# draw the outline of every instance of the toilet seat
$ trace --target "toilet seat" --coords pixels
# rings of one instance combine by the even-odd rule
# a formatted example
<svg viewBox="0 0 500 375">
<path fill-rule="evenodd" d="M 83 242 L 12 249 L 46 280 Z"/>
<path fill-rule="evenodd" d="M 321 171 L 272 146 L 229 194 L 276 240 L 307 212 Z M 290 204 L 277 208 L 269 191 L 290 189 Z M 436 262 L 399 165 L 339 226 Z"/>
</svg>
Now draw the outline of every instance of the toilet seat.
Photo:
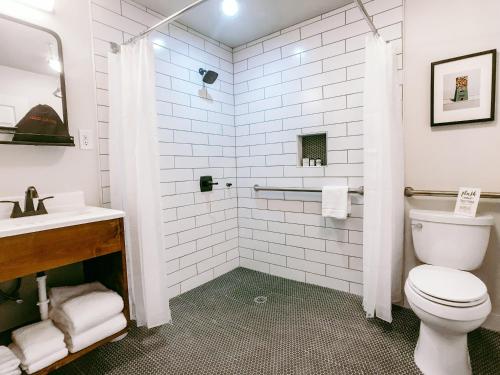
<svg viewBox="0 0 500 375">
<path fill-rule="evenodd" d="M 459 302 L 442 299 L 437 298 L 427 294 L 423 292 L 413 285 L 413 284 L 409 279 L 408 281 L 409 287 L 416 293 L 422 297 L 428 300 L 445 306 L 458 307 L 464 308 L 465 307 L 471 307 L 476 306 L 482 303 L 487 299 L 487 295 L 480 299 L 472 301 L 466 302 Z"/>
<path fill-rule="evenodd" d="M 439 266 L 427 265 L 422 265 L 414 268 L 410 271 L 408 278 L 409 286 L 419 295 L 433 302 L 448 306 L 459 307 L 469 307 L 476 306 L 484 302 L 488 297 L 486 285 L 479 278 L 468 272 Z"/>
<path fill-rule="evenodd" d="M 491 302 L 484 283 L 476 277 L 470 273 L 438 266 L 426 265 L 421 265 L 411 270 L 405 284 L 405 293 L 410 304 L 415 306 L 428 313 L 444 319 L 462 321 L 470 321 L 479 319 L 483 319 L 491 312 Z"/>
</svg>

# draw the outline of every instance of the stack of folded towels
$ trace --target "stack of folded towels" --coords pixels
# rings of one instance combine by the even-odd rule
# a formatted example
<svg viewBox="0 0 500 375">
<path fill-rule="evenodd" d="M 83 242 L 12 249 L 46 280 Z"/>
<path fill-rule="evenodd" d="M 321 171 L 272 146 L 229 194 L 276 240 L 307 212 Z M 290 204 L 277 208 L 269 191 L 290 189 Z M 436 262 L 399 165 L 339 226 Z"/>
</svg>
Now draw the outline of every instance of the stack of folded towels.
<svg viewBox="0 0 500 375">
<path fill-rule="evenodd" d="M 98 282 L 94 282 L 73 287 L 59 287 L 51 288 L 49 296 L 51 308 L 49 316 L 64 333 L 64 340 L 70 352 L 74 353 L 118 332 L 125 328 L 127 324 L 123 311 L 124 305 L 122 297 L 117 293 L 108 289 Z"/>
<path fill-rule="evenodd" d="M 20 375 L 21 371 L 19 367 L 20 361 L 7 346 L 0 346 L 0 375 Z"/>
<path fill-rule="evenodd" d="M 49 320 L 39 322 L 18 329 L 12 332 L 12 343 L 8 346 L 12 351 L 21 361 L 21 368 L 29 374 L 36 372 L 54 363 L 68 355 L 68 350 L 65 345 L 63 333 Z"/>
</svg>

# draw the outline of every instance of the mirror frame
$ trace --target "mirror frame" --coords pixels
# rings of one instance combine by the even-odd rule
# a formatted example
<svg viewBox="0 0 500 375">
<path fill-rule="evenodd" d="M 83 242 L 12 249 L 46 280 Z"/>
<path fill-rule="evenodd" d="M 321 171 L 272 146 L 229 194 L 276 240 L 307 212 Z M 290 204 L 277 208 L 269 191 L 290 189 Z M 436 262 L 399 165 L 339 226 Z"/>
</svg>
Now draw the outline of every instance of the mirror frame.
<svg viewBox="0 0 500 375">
<path fill-rule="evenodd" d="M 60 83 L 63 117 L 62 121 L 69 133 L 68 114 L 67 107 L 66 90 L 65 73 L 64 60 L 62 46 L 62 40 L 58 34 L 54 31 L 45 27 L 22 20 L 17 18 L 2 14 L 0 14 L 0 20 L 3 19 L 43 31 L 48 33 L 56 39 L 57 43 L 57 48 L 61 65 Z M 42 145 L 65 146 L 75 147 L 74 137 L 70 135 L 69 142 L 39 142 L 17 141 L 0 141 L 0 144 L 7 144 Z M 0 132 L 7 133 L 16 133 L 11 127 L 0 127 Z"/>
</svg>

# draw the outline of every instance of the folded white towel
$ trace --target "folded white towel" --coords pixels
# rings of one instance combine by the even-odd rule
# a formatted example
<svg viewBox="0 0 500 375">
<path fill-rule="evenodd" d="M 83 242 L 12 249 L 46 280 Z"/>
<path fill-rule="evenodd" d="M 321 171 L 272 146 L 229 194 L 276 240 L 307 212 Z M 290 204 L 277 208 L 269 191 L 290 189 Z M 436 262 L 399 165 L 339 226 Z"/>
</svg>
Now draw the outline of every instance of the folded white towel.
<svg viewBox="0 0 500 375">
<path fill-rule="evenodd" d="M 0 372 L 0 375 L 21 375 L 21 369 L 18 367 L 13 370 L 6 372 Z"/>
<path fill-rule="evenodd" d="M 103 285 L 99 282 L 92 282 L 75 286 L 53 287 L 49 290 L 49 297 L 51 305 L 54 308 L 59 306 L 63 303 L 75 297 L 83 295 L 95 291 L 107 291 L 108 289 Z"/>
<path fill-rule="evenodd" d="M 23 364 L 35 362 L 65 347 L 64 342 L 64 335 L 50 320 L 46 320 L 23 327 L 20 328 L 12 332 L 12 341 L 20 350 L 21 355 L 17 355 Z"/>
<path fill-rule="evenodd" d="M 126 319 L 123 313 L 122 313 L 88 330 L 77 335 L 65 334 L 65 340 L 68 348 L 71 353 L 74 353 L 83 349 L 91 345 L 124 329 L 127 325 Z"/>
<path fill-rule="evenodd" d="M 96 291 L 80 296 L 71 299 L 65 302 L 60 306 L 51 310 L 50 316 L 54 321 L 64 332 L 72 335 L 76 335 L 85 331 L 99 324 L 104 322 L 122 311 L 124 306 L 123 299 L 118 293 L 109 290 L 107 291 Z"/>
<path fill-rule="evenodd" d="M 348 192 L 348 186 L 325 186 L 322 190 L 322 217 L 331 217 L 339 219 L 346 219 L 351 211 L 351 198 Z"/>
<path fill-rule="evenodd" d="M 4 346 L 0 346 L 0 375 L 7 374 L 8 374 L 18 368 L 20 364 L 20 361 L 15 355 L 8 347 Z"/>
<path fill-rule="evenodd" d="M 43 358 L 35 362 L 27 364 L 22 364 L 21 367 L 26 373 L 31 374 L 51 365 L 52 364 L 65 357 L 68 355 L 68 350 L 65 346 L 64 349 L 62 349 L 47 355 Z M 19 355 L 21 349 L 14 344 L 12 344 L 8 347 L 17 355 Z"/>
</svg>

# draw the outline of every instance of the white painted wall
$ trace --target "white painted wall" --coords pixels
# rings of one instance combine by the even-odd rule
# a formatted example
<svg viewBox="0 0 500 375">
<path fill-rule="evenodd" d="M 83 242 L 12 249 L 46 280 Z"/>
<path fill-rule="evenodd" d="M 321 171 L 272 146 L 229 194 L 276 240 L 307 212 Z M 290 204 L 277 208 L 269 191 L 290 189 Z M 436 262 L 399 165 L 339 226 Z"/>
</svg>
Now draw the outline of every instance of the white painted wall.
<svg viewBox="0 0 500 375">
<path fill-rule="evenodd" d="M 418 189 L 445 190 L 455 190 L 461 186 L 481 187 L 485 191 L 500 192 L 500 176 L 498 165 L 500 158 L 500 127 L 497 121 L 478 124 L 450 126 L 430 129 L 430 66 L 431 62 L 496 48 L 500 51 L 500 25 L 497 18 L 500 13 L 500 2 L 496 0 L 484 0 L 477 2 L 458 0 L 451 3 L 445 0 L 406 0 L 405 5 L 405 22 L 404 41 L 405 55 L 404 108 L 406 184 Z M 486 326 L 500 331 L 500 202 L 483 200 L 477 211 L 494 215 L 496 222 L 484 264 L 476 273 L 487 285 L 494 309 Z M 414 207 L 420 208 L 453 210 L 454 200 L 419 198 L 407 200 L 407 209 Z M 416 264 L 410 233 L 406 232 L 406 273 Z M 498 119 L 498 87 L 497 83 L 497 114 Z"/>
<path fill-rule="evenodd" d="M 99 205 L 98 159 L 96 150 L 84 151 L 78 148 L 37 146 L 22 146 L 0 145 L 0 196 L 22 195 L 27 186 L 35 185 L 41 194 L 83 190 L 88 204 Z M 91 50 L 90 9 L 88 1 L 71 1 L 57 0 L 54 13 L 47 13 L 27 8 L 10 8 L 4 3 L 0 4 L 0 12 L 53 30 L 59 34 L 62 40 L 66 81 L 70 132 L 76 138 L 79 128 L 97 130 L 95 88 Z M 26 278 L 22 296 L 28 299 L 23 305 L 8 304 L 0 306 L 0 331 L 37 317 L 35 286 L 34 278 Z M 49 276 L 49 280 L 71 282 L 77 280 L 82 276 L 79 270 L 74 268 L 66 271 L 55 271 L 53 277 Z"/>
</svg>

